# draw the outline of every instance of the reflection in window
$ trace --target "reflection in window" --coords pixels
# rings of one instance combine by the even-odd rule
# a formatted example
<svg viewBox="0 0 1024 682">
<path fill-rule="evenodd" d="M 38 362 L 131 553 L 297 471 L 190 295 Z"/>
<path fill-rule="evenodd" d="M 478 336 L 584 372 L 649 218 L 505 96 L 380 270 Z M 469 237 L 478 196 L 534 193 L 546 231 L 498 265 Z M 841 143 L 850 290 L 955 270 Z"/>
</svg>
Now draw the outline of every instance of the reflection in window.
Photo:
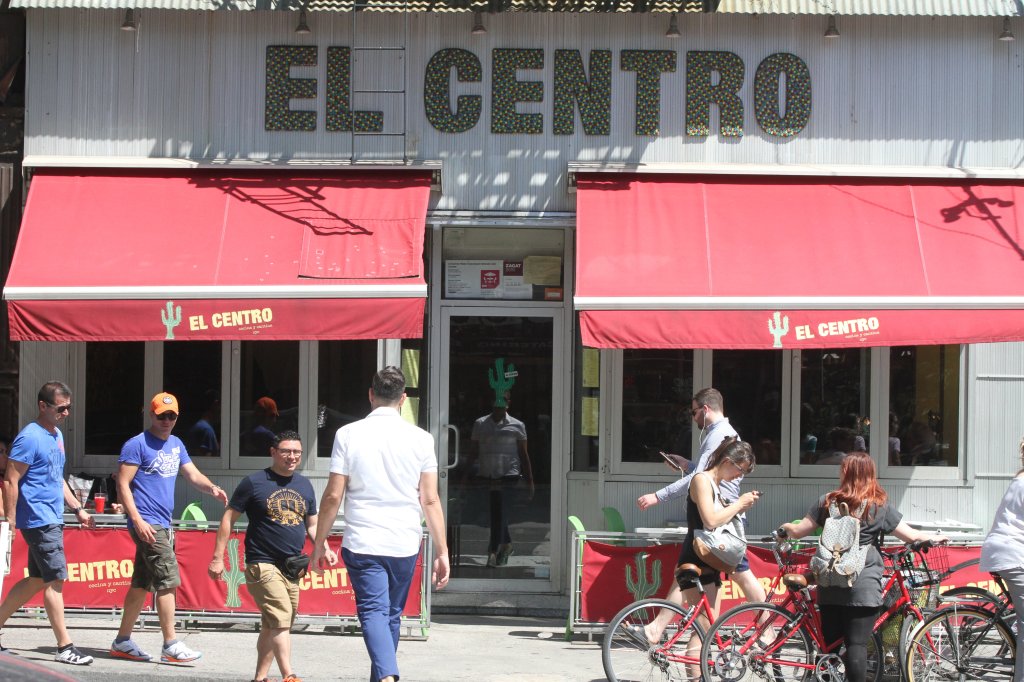
<svg viewBox="0 0 1024 682">
<path fill-rule="evenodd" d="M 273 438 L 278 433 L 284 430 L 299 430 L 298 400 L 299 384 L 299 341 L 259 341 L 255 342 L 241 342 L 240 369 L 239 452 L 244 457 L 268 457 Z"/>
<path fill-rule="evenodd" d="M 869 450 L 869 439 L 870 355 L 869 349 L 824 349 L 801 351 L 800 464 L 839 464 L 848 452 Z"/>
<path fill-rule="evenodd" d="M 782 353 L 768 350 L 760 351 L 739 350 L 735 351 L 713 351 L 712 385 L 722 393 L 725 403 L 725 414 L 742 439 L 752 444 L 758 465 L 779 465 L 781 461 Z"/>
<path fill-rule="evenodd" d="M 317 398 L 317 457 L 330 457 L 336 432 L 342 426 L 365 417 L 369 412 L 368 391 L 374 374 L 377 370 L 377 340 L 361 340 L 357 341 L 319 341 L 319 368 Z"/>
<path fill-rule="evenodd" d="M 691 458 L 691 419 L 690 408 L 693 391 L 693 352 L 689 350 L 628 350 L 623 351 L 621 451 L 623 462 L 663 462 L 658 450 Z"/>
<path fill-rule="evenodd" d="M 183 341 L 164 343 L 163 389 L 178 397 L 180 413 L 175 432 L 184 442 L 190 457 L 215 456 L 220 455 L 221 433 L 221 400 L 220 391 L 222 372 L 222 342 Z"/>
<path fill-rule="evenodd" d="M 402 410 L 403 418 L 429 431 L 428 408 L 426 403 L 428 396 L 428 388 L 427 383 L 429 374 L 422 362 L 426 355 L 424 348 L 425 344 L 423 339 L 402 339 L 401 344 L 401 369 L 406 378 L 406 400 L 403 405 Z"/>
<path fill-rule="evenodd" d="M 125 441 L 142 431 L 144 424 L 144 413 L 148 401 L 143 397 L 145 353 L 143 342 L 90 342 L 86 344 L 85 439 L 85 453 L 92 455 L 119 455 Z"/>
<path fill-rule="evenodd" d="M 960 347 L 956 345 L 896 347 L 890 348 L 890 405 L 888 450 L 889 464 L 897 466 L 957 466 L 960 378 Z"/>
</svg>

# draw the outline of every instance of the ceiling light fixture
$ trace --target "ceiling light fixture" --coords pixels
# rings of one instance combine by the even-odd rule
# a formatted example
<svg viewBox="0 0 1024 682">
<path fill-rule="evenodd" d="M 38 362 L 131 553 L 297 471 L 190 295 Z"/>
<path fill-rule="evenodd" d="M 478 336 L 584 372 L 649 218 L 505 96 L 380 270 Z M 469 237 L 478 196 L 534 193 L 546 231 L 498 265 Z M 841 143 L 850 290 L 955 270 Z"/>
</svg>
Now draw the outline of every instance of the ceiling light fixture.
<svg viewBox="0 0 1024 682">
<path fill-rule="evenodd" d="M 678 23 L 677 13 L 673 13 L 670 19 L 669 26 L 665 34 L 665 37 L 671 39 L 679 38 L 681 34 L 679 30 Z"/>
</svg>

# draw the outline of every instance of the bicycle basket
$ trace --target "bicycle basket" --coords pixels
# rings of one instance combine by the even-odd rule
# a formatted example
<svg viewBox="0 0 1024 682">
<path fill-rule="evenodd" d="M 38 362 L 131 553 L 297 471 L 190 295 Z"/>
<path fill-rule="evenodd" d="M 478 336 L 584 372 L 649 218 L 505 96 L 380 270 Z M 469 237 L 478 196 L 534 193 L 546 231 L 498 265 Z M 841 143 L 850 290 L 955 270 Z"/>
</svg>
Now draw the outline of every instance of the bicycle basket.
<svg viewBox="0 0 1024 682">
<path fill-rule="evenodd" d="M 949 573 L 949 566 L 948 553 L 945 546 L 935 546 L 919 552 L 914 552 L 914 566 L 901 569 L 909 591 L 914 602 L 922 609 L 935 609 L 937 605 L 941 580 Z"/>
</svg>

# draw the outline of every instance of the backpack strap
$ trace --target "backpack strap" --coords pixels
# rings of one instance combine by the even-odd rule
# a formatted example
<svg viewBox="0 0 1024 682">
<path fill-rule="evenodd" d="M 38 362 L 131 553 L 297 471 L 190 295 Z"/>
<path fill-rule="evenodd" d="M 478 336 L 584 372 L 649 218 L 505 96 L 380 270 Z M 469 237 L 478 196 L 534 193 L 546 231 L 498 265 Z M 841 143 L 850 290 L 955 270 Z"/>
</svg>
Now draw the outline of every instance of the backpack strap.
<svg viewBox="0 0 1024 682">
<path fill-rule="evenodd" d="M 725 506 L 721 498 L 721 495 L 719 489 L 712 476 L 706 471 L 698 472 L 705 477 L 711 485 L 713 493 L 713 502 L 717 501 L 720 504 L 724 507 Z"/>
<path fill-rule="evenodd" d="M 865 499 L 858 507 L 856 512 L 854 514 L 858 519 L 862 520 L 865 512 L 866 508 L 867 501 Z"/>
<path fill-rule="evenodd" d="M 840 518 L 842 515 L 839 508 L 833 499 L 828 508 L 830 518 Z"/>
</svg>

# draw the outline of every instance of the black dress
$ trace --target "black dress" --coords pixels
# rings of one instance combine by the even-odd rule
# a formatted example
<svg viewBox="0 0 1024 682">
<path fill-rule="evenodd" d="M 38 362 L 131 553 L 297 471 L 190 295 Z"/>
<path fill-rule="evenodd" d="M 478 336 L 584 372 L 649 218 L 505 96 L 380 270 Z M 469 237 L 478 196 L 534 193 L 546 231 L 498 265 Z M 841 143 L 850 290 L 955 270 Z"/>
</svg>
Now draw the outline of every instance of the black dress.
<svg viewBox="0 0 1024 682">
<path fill-rule="evenodd" d="M 697 505 L 688 492 L 687 497 L 687 525 L 688 531 L 683 543 L 677 565 L 685 563 L 692 563 L 701 568 L 700 583 L 705 585 L 712 584 L 720 587 L 722 583 L 722 573 L 704 563 L 697 555 L 693 548 L 694 533 L 697 528 L 704 528 L 704 524 Z M 692 587 L 692 583 L 679 582 L 681 589 L 688 589 Z M 690 489 L 692 492 L 692 479 Z"/>
</svg>

